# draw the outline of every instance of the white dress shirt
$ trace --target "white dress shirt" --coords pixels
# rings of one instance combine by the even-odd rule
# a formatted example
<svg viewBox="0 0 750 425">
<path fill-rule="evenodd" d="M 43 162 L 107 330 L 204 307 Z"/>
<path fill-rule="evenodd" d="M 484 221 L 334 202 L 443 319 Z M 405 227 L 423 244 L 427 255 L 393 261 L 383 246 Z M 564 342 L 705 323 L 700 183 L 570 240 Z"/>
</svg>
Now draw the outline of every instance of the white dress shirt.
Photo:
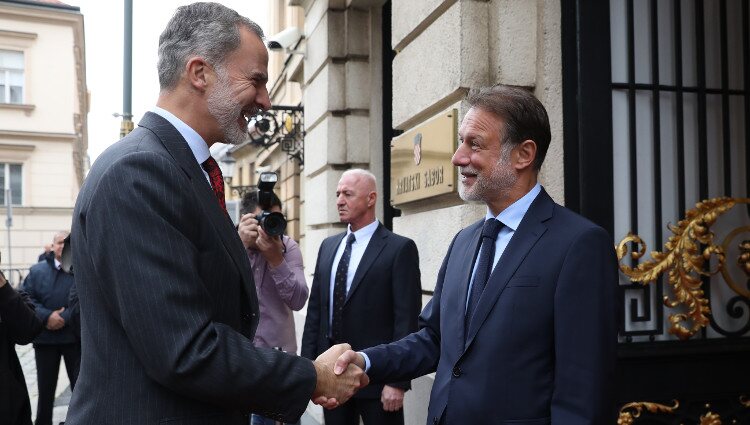
<svg viewBox="0 0 750 425">
<path fill-rule="evenodd" d="M 344 252 L 349 234 L 354 233 L 355 239 L 352 245 L 351 255 L 348 267 L 346 287 L 347 295 L 351 287 L 355 273 L 369 242 L 379 225 L 379 221 L 376 220 L 371 223 L 354 232 L 351 231 L 351 225 L 348 226 L 346 234 L 340 243 L 333 261 L 329 286 L 329 325 L 331 324 L 333 312 L 333 306 L 335 277 L 339 262 Z"/>
<path fill-rule="evenodd" d="M 531 190 L 522 197 L 502 211 L 497 216 L 493 216 L 488 207 L 485 220 L 494 219 L 501 221 L 504 225 L 499 232 L 495 242 L 495 249 L 492 267 L 492 272 L 504 251 L 529 208 L 531 204 L 541 191 L 541 186 L 538 182 Z M 470 295 L 478 262 L 474 261 L 472 273 L 469 283 L 468 292 Z M 468 308 L 469 297 L 467 296 L 466 308 Z M 481 254 L 481 248 L 477 256 L 477 259 Z"/>
<path fill-rule="evenodd" d="M 202 165 L 210 156 L 210 152 L 207 144 L 203 138 L 193 129 L 170 112 L 155 105 L 151 112 L 155 113 L 165 119 L 173 125 L 186 141 L 201 169 L 201 170 L 210 186 L 210 179 L 208 173 L 203 169 Z"/>
</svg>

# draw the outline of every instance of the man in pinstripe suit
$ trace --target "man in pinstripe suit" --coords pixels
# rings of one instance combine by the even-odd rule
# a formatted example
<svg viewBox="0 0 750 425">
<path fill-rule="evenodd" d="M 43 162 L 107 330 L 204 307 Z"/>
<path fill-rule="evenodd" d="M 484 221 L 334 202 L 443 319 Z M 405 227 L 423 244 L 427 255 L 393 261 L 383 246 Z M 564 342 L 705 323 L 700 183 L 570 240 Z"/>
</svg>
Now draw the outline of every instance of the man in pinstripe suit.
<svg viewBox="0 0 750 425">
<path fill-rule="evenodd" d="M 353 366 L 342 380 L 332 374 L 333 361 L 347 346 L 336 346 L 313 362 L 274 350 L 253 347 L 252 340 L 258 321 L 258 306 L 254 283 L 244 248 L 225 211 L 221 173 L 207 148 L 215 142 L 238 143 L 246 139 L 247 117 L 270 107 L 266 86 L 268 57 L 260 27 L 232 10 L 214 3 L 199 3 L 179 8 L 160 37 L 158 66 L 161 90 L 156 109 L 144 116 L 137 129 L 105 151 L 95 163 L 81 189 L 74 212 L 71 245 L 81 312 L 82 363 L 79 378 L 69 409 L 67 424 L 247 424 L 250 411 L 285 422 L 296 422 L 311 399 L 330 408 L 345 400 L 368 381 L 361 369 Z"/>
</svg>

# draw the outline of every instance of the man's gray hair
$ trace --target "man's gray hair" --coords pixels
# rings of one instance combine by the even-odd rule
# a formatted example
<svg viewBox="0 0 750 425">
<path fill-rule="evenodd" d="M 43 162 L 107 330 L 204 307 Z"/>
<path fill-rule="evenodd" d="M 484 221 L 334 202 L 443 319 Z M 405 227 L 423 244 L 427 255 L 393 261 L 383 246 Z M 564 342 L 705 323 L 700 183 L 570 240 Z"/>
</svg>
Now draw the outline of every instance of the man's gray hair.
<svg viewBox="0 0 750 425">
<path fill-rule="evenodd" d="M 183 6 L 178 8 L 159 38 L 158 59 L 157 68 L 161 90 L 174 88 L 178 82 L 188 58 L 192 56 L 199 56 L 205 58 L 207 62 L 216 67 L 221 67 L 226 57 L 240 45 L 240 28 L 244 27 L 255 34 L 262 40 L 264 36 L 262 29 L 254 22 L 240 15 L 236 11 L 220 4 L 211 2 L 201 2 Z"/>
</svg>

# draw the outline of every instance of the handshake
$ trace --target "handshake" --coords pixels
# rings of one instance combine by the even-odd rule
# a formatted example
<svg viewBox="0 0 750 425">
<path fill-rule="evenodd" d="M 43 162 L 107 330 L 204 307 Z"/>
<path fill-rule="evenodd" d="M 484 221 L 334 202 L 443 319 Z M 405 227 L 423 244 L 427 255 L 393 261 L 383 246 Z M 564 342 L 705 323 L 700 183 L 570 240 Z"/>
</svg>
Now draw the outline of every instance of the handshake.
<svg viewBox="0 0 750 425">
<path fill-rule="evenodd" d="M 339 344 L 332 347 L 322 354 L 313 362 L 317 375 L 317 382 L 316 387 L 311 398 L 314 403 L 322 406 L 327 409 L 333 409 L 344 403 L 360 389 L 368 385 L 369 379 L 364 371 L 365 365 L 362 356 L 351 350 L 350 344 Z"/>
</svg>

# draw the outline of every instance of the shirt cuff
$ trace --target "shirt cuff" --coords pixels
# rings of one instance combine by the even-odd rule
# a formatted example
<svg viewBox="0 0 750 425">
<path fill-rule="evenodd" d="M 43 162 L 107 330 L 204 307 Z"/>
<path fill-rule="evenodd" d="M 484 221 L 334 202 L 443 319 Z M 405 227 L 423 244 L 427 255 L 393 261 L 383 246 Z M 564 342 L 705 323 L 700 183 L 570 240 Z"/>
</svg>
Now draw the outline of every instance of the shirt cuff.
<svg viewBox="0 0 750 425">
<path fill-rule="evenodd" d="M 365 363 L 365 372 L 368 372 L 371 366 L 371 363 L 369 357 L 365 353 L 360 351 L 358 354 L 361 354 L 364 359 Z"/>
<path fill-rule="evenodd" d="M 291 269 L 287 263 L 285 258 L 283 258 L 281 263 L 274 267 L 269 262 L 268 264 L 269 270 L 272 276 L 277 282 L 287 280 L 289 276 L 293 274 Z"/>
</svg>

